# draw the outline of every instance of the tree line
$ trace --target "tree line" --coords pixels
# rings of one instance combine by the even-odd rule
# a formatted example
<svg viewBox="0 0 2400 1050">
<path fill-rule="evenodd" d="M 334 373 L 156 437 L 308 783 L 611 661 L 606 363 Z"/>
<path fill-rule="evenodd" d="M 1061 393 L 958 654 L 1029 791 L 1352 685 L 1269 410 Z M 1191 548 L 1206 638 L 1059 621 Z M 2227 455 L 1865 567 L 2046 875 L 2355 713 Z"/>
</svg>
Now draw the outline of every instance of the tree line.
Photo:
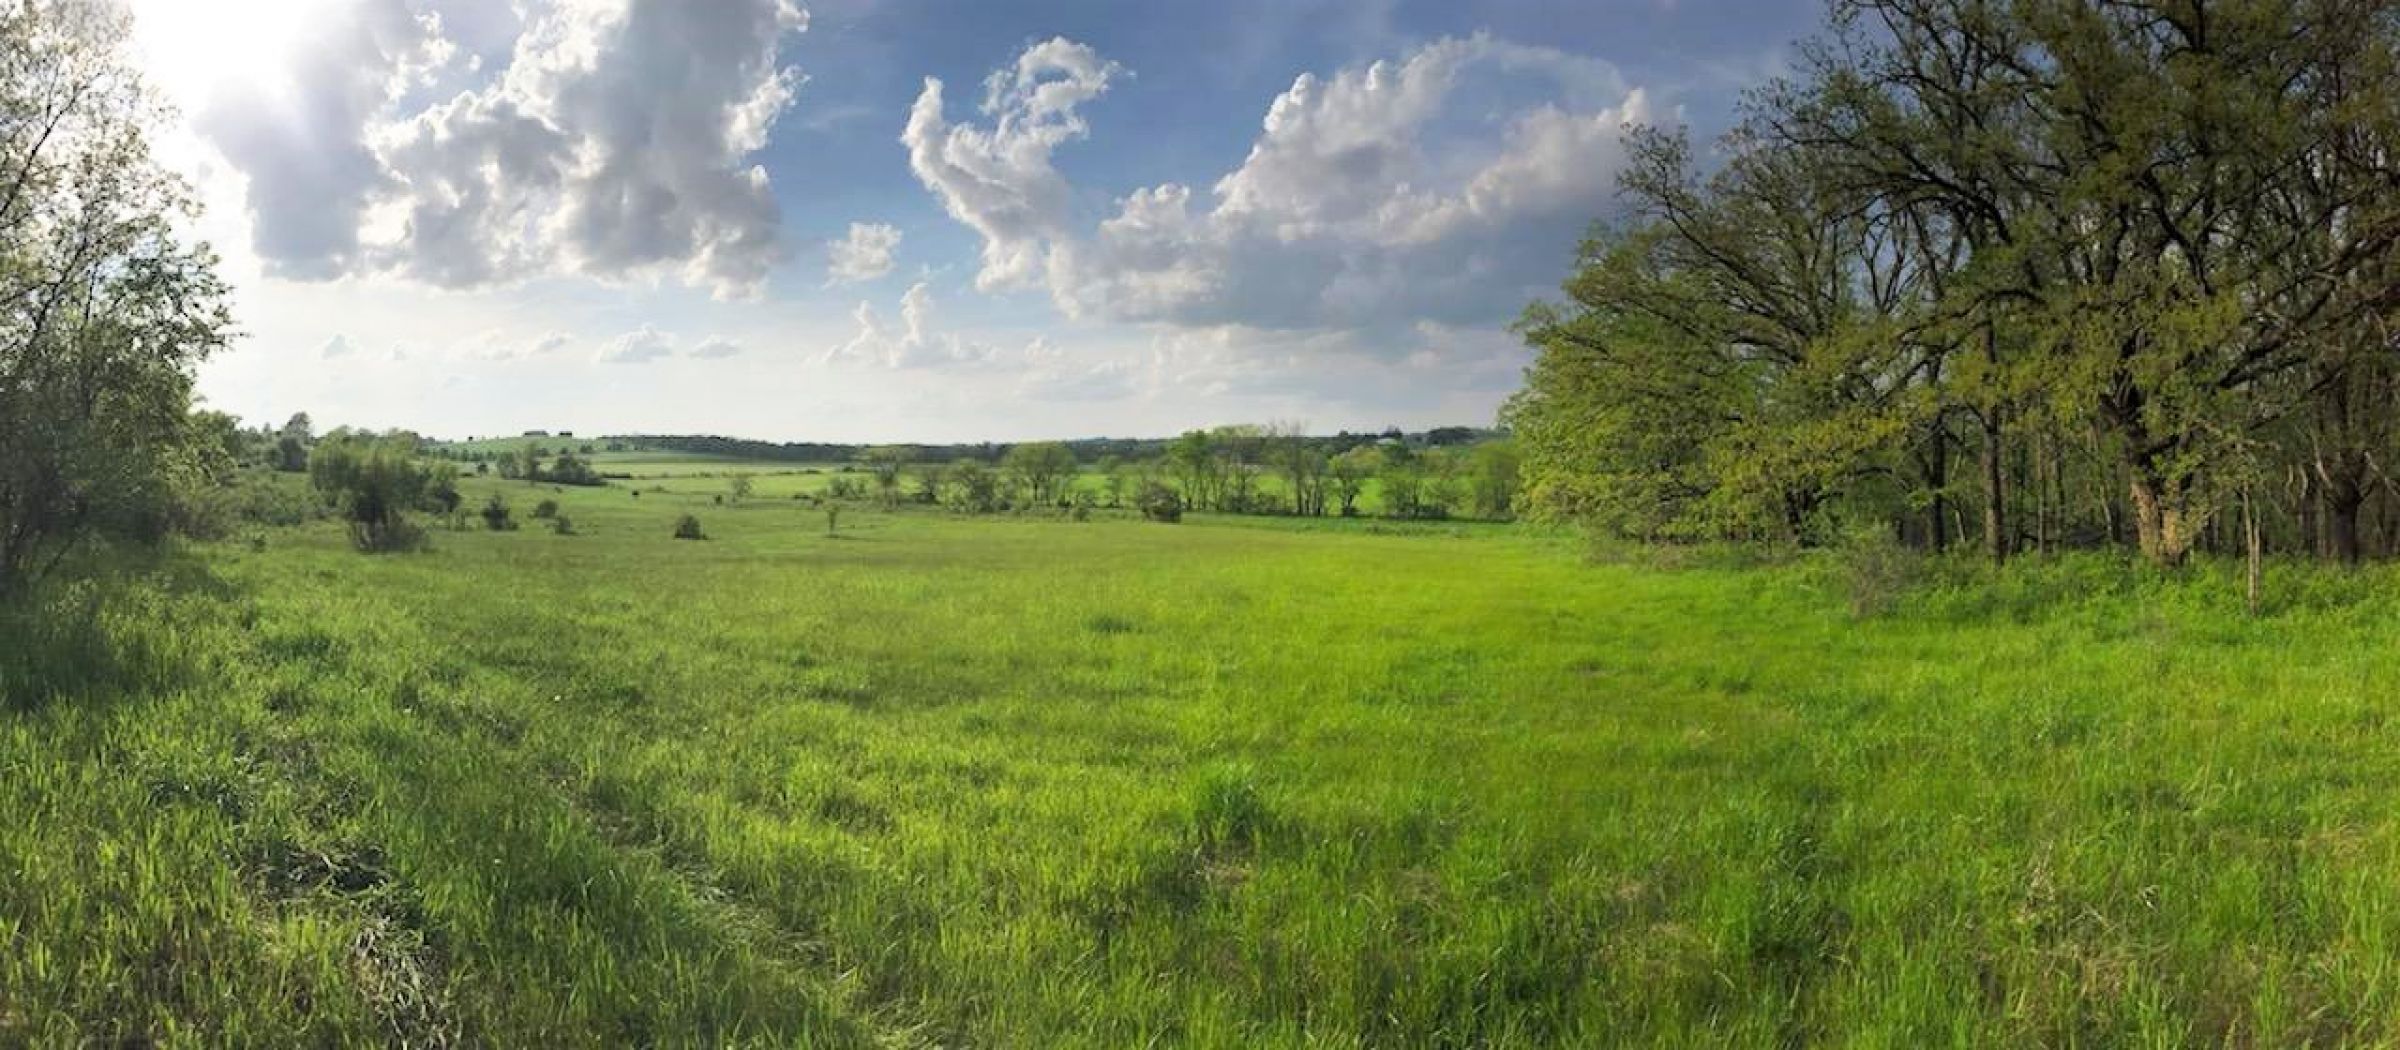
<svg viewBox="0 0 2400 1050">
<path fill-rule="evenodd" d="M 1803 45 L 1795 73 L 1751 95 L 1705 165 L 1684 132 L 1634 129 L 1622 189 L 1629 217 L 1589 237 L 1562 302 L 1535 304 L 1519 325 L 1538 357 L 1503 419 L 1519 438 L 1535 512 L 1649 540 L 1727 539 L 1811 545 L 1867 532 L 1933 551 L 1972 541 L 1996 561 L 2029 549 L 2123 546 L 2164 567 L 2199 551 L 2277 550 L 2348 562 L 2400 552 L 2400 404 L 2400 6 L 2385 0 L 1835 0 L 1824 33 Z"/>
<path fill-rule="evenodd" d="M 1423 445 L 1398 437 L 1309 436 L 1296 424 L 1219 426 L 1145 444 L 1154 455 L 1079 457 L 1071 442 L 1037 442 L 1012 445 L 994 459 L 966 454 L 945 459 L 941 449 L 897 445 L 862 448 L 853 461 L 872 482 L 872 490 L 837 477 L 830 495 L 943 505 L 976 513 L 1028 508 L 1135 507 L 1154 518 L 1178 519 L 1186 509 L 1231 514 L 1352 517 L 1367 513 L 1367 495 L 1386 517 L 1507 519 L 1515 513 L 1519 470 L 1515 443 L 1501 436 L 1462 445 Z"/>
</svg>

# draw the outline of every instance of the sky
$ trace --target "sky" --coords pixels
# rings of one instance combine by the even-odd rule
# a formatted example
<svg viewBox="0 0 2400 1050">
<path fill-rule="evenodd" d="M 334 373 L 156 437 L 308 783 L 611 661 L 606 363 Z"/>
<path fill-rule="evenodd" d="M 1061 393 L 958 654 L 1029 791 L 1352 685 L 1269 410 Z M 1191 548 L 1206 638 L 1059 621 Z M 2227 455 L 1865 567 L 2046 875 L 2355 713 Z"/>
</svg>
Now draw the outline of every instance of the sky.
<svg viewBox="0 0 2400 1050">
<path fill-rule="evenodd" d="M 1742 91 L 1769 81 L 1820 18 L 1818 0 L 912 0 L 131 0 L 134 60 L 172 110 L 156 151 L 190 179 L 203 208 L 193 231 L 219 251 L 241 336 L 200 370 L 203 400 L 255 422 L 307 411 L 317 422 L 461 437 L 561 429 L 584 433 L 713 433 L 779 440 L 936 442 L 1159 435 L 1225 422 L 1292 422 L 1319 431 L 1490 424 L 1531 356 L 1506 327 L 1532 299 L 1554 296 L 1590 223 L 1612 217 L 1627 125 L 1681 126 L 1706 139 L 1730 122 Z"/>
</svg>

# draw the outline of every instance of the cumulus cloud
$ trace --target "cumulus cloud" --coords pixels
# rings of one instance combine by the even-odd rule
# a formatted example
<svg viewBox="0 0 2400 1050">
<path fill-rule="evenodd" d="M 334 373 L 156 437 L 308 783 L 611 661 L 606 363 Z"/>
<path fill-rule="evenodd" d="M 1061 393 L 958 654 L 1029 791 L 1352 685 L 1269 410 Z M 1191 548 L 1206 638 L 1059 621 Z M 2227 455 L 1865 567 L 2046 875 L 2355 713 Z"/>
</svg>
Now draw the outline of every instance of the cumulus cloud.
<svg viewBox="0 0 2400 1050">
<path fill-rule="evenodd" d="M 403 103 L 459 68 L 438 19 L 413 15 L 404 0 L 343 0 L 317 21 L 326 40 L 277 92 L 300 105 L 297 121 L 278 106 L 238 98 L 201 123 L 204 132 L 249 179 L 253 232 L 258 253 L 277 272 L 304 278 L 387 271 L 446 287 L 473 287 L 558 272 L 617 279 L 663 272 L 731 296 L 755 291 L 782 252 L 779 214 L 764 169 L 751 162 L 803 81 L 798 71 L 776 63 L 781 40 L 806 28 L 806 14 L 787 0 L 557 0 L 532 8 L 504 68 L 477 86 L 413 109 Z"/>
<path fill-rule="evenodd" d="M 1136 189 L 1097 223 L 1077 221 L 1074 193 L 1050 161 L 1057 148 L 1089 132 L 1077 108 L 1098 98 L 1123 71 L 1082 45 L 1059 39 L 1035 45 L 987 82 L 983 123 L 950 123 L 940 80 L 927 79 L 902 134 L 914 172 L 951 215 L 983 236 L 980 288 L 1040 287 L 1070 316 L 1174 325 L 1303 329 L 1436 321 L 1487 321 L 1513 311 L 1531 291 L 1547 285 L 1585 223 L 1607 208 L 1623 159 L 1621 128 L 1650 119 L 1646 97 L 1598 60 L 1476 36 L 1431 43 L 1399 59 L 1299 79 L 1271 105 L 1246 159 L 1203 193 L 1176 183 Z"/>
<path fill-rule="evenodd" d="M 944 114 L 943 82 L 927 77 L 901 137 L 914 172 L 936 195 L 952 217 L 981 233 L 984 242 L 977 286 L 985 290 L 1032 284 L 1043 273 L 1048 246 L 1067 236 L 1072 190 L 1049 159 L 1058 147 L 1089 134 L 1077 108 L 1103 94 L 1123 70 L 1087 46 L 1056 37 L 1028 48 L 1011 67 L 996 71 L 987 79 L 983 112 L 993 120 L 989 127 L 949 124 Z"/>
<path fill-rule="evenodd" d="M 572 341 L 565 332 L 552 331 L 530 339 L 521 334 L 500 330 L 483 332 L 464 347 L 463 356 L 471 360 L 497 362 L 518 360 L 549 355 L 563 348 Z"/>
<path fill-rule="evenodd" d="M 392 185 L 366 138 L 375 117 L 430 70 L 447 65 L 457 53 L 442 35 L 439 16 L 413 13 L 403 0 L 328 0 L 327 9 L 301 28 L 295 63 L 284 80 L 257 80 L 245 90 L 214 95 L 195 116 L 194 127 L 246 175 L 253 247 L 272 274 L 302 278 L 330 278 L 361 263 L 360 225 L 371 198 Z"/>
<path fill-rule="evenodd" d="M 995 358 L 996 352 L 990 345 L 936 329 L 934 298 L 927 282 L 917 281 L 901 297 L 898 325 L 885 320 L 870 301 L 860 300 L 852 315 L 859 328 L 851 339 L 826 351 L 821 360 L 872 363 L 896 369 L 985 363 Z"/>
<path fill-rule="evenodd" d="M 721 335 L 707 336 L 687 349 L 682 348 L 678 337 L 646 323 L 636 329 L 620 334 L 602 346 L 595 358 L 598 362 L 613 364 L 638 364 L 678 357 L 703 360 L 723 359 L 742 353 L 741 344 Z"/>
<path fill-rule="evenodd" d="M 705 339 L 688 351 L 688 356 L 697 359 L 719 359 L 739 355 L 742 351 L 742 347 L 732 340 L 719 336 L 713 336 Z"/>
<path fill-rule="evenodd" d="M 596 359 L 602 363 L 623 364 L 634 364 L 650 362 L 672 356 L 674 352 L 674 338 L 647 324 L 637 329 L 617 336 L 602 347 Z"/>
<path fill-rule="evenodd" d="M 902 232 L 890 224 L 850 223 L 846 237 L 826 242 L 830 283 L 857 283 L 881 277 L 893 270 L 896 251 L 902 239 Z"/>
</svg>

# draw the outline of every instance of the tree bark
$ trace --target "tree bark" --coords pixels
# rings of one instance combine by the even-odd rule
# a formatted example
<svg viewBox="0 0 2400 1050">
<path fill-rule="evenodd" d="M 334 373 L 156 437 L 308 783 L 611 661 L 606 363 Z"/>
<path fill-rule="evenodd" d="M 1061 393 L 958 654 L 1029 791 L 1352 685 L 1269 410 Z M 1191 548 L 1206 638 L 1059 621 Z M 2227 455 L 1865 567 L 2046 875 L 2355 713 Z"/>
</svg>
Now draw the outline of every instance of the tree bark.
<svg viewBox="0 0 2400 1050">
<path fill-rule="evenodd" d="M 1937 420 L 1931 435 L 1929 452 L 1926 460 L 1924 480 L 1933 494 L 1931 502 L 1929 520 L 1930 529 L 1929 538 L 1931 550 L 1938 554 L 1946 551 L 1949 542 L 1947 497 L 1949 446 L 1947 425 Z"/>
<path fill-rule="evenodd" d="M 2332 472 L 2322 490 L 2329 553 L 2344 566 L 2358 566 L 2363 556 L 2360 528 L 2361 512 L 2365 502 L 2366 492 L 2358 477 L 2350 470 Z"/>
<path fill-rule="evenodd" d="M 2187 493 L 2138 465 L 2132 472 L 2131 493 L 2139 550 L 2146 559 L 2160 568 L 2179 568 L 2188 560 L 2193 538 Z"/>
<path fill-rule="evenodd" d="M 2002 440 L 2003 426 L 2001 412 L 1998 408 L 1987 408 L 1981 414 L 1983 425 L 1982 473 L 1985 499 L 1984 516 L 1984 535 L 1986 551 L 1995 564 L 2005 564 L 2009 554 L 2006 505 L 2005 466 L 2002 455 Z"/>
</svg>

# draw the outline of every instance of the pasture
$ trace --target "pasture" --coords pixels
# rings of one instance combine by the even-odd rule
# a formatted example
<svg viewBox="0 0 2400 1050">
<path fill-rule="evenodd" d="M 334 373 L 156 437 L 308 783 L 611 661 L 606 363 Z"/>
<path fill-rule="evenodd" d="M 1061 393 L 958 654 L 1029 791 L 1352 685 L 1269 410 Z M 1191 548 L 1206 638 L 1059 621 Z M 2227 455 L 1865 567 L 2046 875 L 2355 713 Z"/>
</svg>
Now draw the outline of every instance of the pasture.
<svg viewBox="0 0 2400 1050">
<path fill-rule="evenodd" d="M 1680 566 L 1593 561 L 1580 540 L 1518 527 L 1195 518 L 1180 525 L 849 510 L 829 535 L 823 511 L 786 498 L 717 506 L 710 487 L 564 489 L 471 479 L 467 506 L 502 492 L 523 528 L 435 532 L 429 553 L 363 556 L 327 521 L 201 546 L 53 594 L 0 638 L 19 654 L 0 683 L 0 1042 L 1215 1046 L 2370 1044 L 2400 1040 L 2400 749 L 2394 577 L 2279 567 L 2268 617 L 2244 619 L 2229 567 L 2164 577 L 2085 557 L 1908 595 L 1904 615 L 1854 619 L 1828 563 Z M 523 518 L 540 498 L 558 499 L 575 535 Z M 683 512 L 700 516 L 706 541 L 668 537 Z"/>
</svg>

